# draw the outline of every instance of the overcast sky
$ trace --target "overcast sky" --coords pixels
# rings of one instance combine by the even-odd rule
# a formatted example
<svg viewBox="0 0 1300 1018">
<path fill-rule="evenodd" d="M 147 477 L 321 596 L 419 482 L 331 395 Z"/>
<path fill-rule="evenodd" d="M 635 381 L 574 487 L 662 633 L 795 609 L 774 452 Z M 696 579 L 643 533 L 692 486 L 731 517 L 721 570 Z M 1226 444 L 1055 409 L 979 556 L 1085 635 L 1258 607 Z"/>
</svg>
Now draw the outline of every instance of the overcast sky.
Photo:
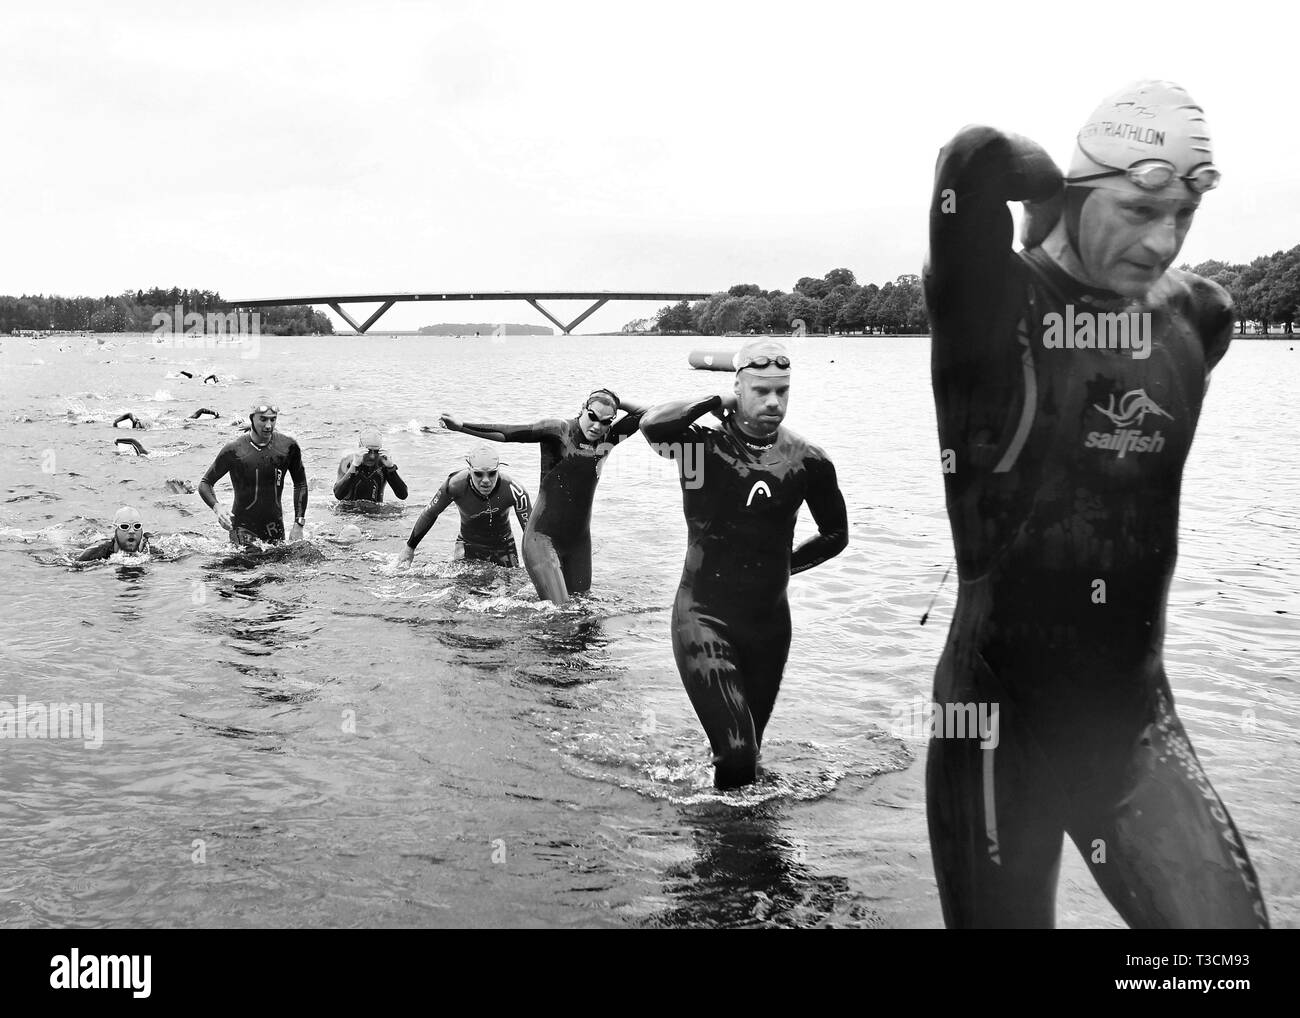
<svg viewBox="0 0 1300 1018">
<path fill-rule="evenodd" d="M 1300 18 L 1293 3 L 930 3 L 802 2 L 492 3 L 231 2 L 6 4 L 0 75 L 0 293 L 102 295 L 156 285 L 218 289 L 226 298 L 445 289 L 723 289 L 740 281 L 789 290 L 797 278 L 846 265 L 865 283 L 919 270 L 936 151 L 963 124 L 982 121 L 1032 136 L 1065 165 L 1078 127 L 1103 96 L 1136 77 L 1164 77 L 1184 85 L 1205 109 L 1224 183 L 1206 198 L 1179 261 L 1242 260 L 1300 243 Z M 528 305 L 397 305 L 381 325 L 406 330 L 435 320 L 544 322 Z M 610 304 L 581 328 L 612 330 L 655 311 L 656 304 Z"/>
</svg>

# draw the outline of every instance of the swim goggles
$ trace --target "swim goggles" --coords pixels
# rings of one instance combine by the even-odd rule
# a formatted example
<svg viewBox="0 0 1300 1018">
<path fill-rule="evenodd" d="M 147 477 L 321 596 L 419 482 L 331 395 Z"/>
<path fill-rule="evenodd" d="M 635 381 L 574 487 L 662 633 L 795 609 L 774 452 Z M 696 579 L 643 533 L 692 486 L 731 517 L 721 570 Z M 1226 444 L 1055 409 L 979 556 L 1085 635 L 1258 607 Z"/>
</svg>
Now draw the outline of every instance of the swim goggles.
<svg viewBox="0 0 1300 1018">
<path fill-rule="evenodd" d="M 593 423 L 606 428 L 610 427 L 614 421 L 615 415 L 607 417 L 599 417 L 589 406 L 585 411 L 585 416 Z"/>
<path fill-rule="evenodd" d="M 119 529 L 125 532 L 138 531 L 142 529 L 142 523 L 138 522 L 132 523 L 125 522 L 118 524 L 118 529 Z"/>
<path fill-rule="evenodd" d="M 1138 162 L 1126 169 L 1111 168 L 1104 172 L 1064 179 L 1067 185 L 1116 176 L 1125 176 L 1138 187 L 1148 191 L 1160 191 L 1176 179 L 1182 180 L 1191 191 L 1200 195 L 1217 187 L 1221 178 L 1220 171 L 1208 162 L 1193 168 L 1191 173 L 1179 176 L 1176 166 L 1164 160 L 1152 159 Z"/>
<path fill-rule="evenodd" d="M 250 414 L 274 414 L 278 415 L 278 406 L 267 404 L 262 405 L 256 405 L 251 408 Z"/>
<path fill-rule="evenodd" d="M 774 358 L 763 355 L 759 355 L 751 358 L 736 368 L 737 372 L 750 368 L 763 369 L 773 365 L 781 369 L 789 369 L 791 365 L 790 357 L 779 355 Z"/>
</svg>

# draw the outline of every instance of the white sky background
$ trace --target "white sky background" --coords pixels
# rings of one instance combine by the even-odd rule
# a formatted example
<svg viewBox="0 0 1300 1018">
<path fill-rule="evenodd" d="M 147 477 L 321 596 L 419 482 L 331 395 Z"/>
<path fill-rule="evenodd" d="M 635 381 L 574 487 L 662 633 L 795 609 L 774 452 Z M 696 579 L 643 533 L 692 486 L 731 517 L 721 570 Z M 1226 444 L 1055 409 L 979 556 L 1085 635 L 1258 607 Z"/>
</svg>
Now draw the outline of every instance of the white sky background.
<svg viewBox="0 0 1300 1018">
<path fill-rule="evenodd" d="M 722 289 L 741 281 L 789 291 L 798 277 L 848 266 L 866 283 L 919 271 L 925 250 L 927 207 L 937 149 L 964 123 L 986 122 L 1036 138 L 1065 166 L 1079 125 L 1105 95 L 1135 77 L 1165 77 L 1185 86 L 1206 111 L 1224 183 L 1206 198 L 1179 261 L 1244 260 L 1300 243 L 1300 16 L 1294 3 L 892 3 L 677 3 L 254 2 L 5 4 L 0 72 L 0 292 L 99 296 L 156 285 L 217 289 L 227 298 L 446 289 Z M 396 305 L 376 328 L 410 329 L 437 321 L 545 322 L 526 304 Z M 614 331 L 659 305 L 611 303 L 579 329 Z M 568 319 L 583 306 L 551 306 Z"/>
</svg>

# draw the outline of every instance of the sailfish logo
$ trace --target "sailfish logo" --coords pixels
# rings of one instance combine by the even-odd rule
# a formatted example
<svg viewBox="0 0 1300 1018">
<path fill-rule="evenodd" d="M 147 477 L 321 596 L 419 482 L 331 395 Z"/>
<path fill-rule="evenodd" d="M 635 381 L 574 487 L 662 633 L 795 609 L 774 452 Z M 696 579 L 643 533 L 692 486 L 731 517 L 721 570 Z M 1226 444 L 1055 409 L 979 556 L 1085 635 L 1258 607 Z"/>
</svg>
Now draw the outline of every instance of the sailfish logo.
<svg viewBox="0 0 1300 1018">
<path fill-rule="evenodd" d="M 1118 411 L 1115 405 L 1115 397 L 1112 393 L 1107 409 L 1095 403 L 1094 408 L 1109 418 L 1117 428 L 1140 426 L 1148 412 L 1173 420 L 1173 416 L 1163 410 L 1141 389 L 1134 389 L 1121 396 Z"/>
<path fill-rule="evenodd" d="M 755 483 L 751 489 L 746 503 L 746 507 L 750 506 L 756 496 L 761 493 L 766 497 L 771 498 L 771 493 L 768 485 L 765 481 L 761 480 Z"/>
</svg>

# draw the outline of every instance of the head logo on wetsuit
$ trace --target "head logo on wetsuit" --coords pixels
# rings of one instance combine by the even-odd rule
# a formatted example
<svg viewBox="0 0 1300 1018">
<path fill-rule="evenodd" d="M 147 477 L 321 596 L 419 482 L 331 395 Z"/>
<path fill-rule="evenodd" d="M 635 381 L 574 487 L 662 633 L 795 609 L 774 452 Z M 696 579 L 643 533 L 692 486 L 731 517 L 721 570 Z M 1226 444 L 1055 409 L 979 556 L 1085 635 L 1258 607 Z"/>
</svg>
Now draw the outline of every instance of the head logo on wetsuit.
<svg viewBox="0 0 1300 1018">
<path fill-rule="evenodd" d="M 1159 429 L 1151 436 L 1143 435 L 1140 428 L 1147 415 L 1151 414 L 1173 420 L 1172 415 L 1160 408 L 1141 388 L 1127 391 L 1121 398 L 1116 408 L 1116 396 L 1112 394 L 1106 407 L 1093 403 L 1093 408 L 1110 420 L 1116 430 L 1111 434 L 1095 431 L 1089 433 L 1085 442 L 1085 448 L 1096 448 L 1114 451 L 1121 460 L 1128 453 L 1160 452 L 1164 447 L 1165 440 Z"/>
<path fill-rule="evenodd" d="M 766 481 L 758 480 L 752 487 L 746 503 L 746 507 L 750 506 L 759 493 L 769 498 L 771 497 L 771 491 Z"/>
</svg>

